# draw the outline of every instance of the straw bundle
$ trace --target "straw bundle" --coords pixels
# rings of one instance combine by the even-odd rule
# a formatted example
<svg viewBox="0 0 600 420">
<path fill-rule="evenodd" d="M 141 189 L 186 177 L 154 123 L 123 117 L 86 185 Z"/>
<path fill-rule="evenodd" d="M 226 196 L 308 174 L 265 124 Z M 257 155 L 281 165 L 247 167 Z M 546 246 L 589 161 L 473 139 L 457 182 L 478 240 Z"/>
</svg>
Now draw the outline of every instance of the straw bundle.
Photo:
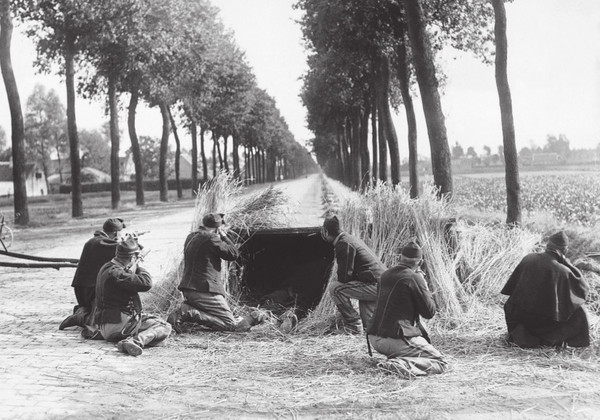
<svg viewBox="0 0 600 420">
<path fill-rule="evenodd" d="M 457 253 L 455 258 L 456 268 L 462 284 L 470 295 L 488 301 L 498 301 L 499 293 L 502 287 L 516 266 L 525 255 L 534 251 L 540 239 L 538 235 L 522 229 L 511 228 L 503 224 L 492 226 L 481 224 L 468 224 L 461 221 L 456 226 L 459 238 Z"/>
<path fill-rule="evenodd" d="M 321 333 L 336 329 L 336 307 L 329 293 L 327 293 L 327 289 L 332 281 L 337 280 L 337 265 L 334 261 L 331 268 L 324 294 L 316 307 L 307 314 L 306 318 L 302 319 L 295 331 L 298 333 Z"/>
<path fill-rule="evenodd" d="M 345 201 L 338 214 L 346 231 L 361 238 L 389 268 L 399 262 L 399 252 L 402 246 L 411 240 L 416 240 L 423 249 L 429 283 L 440 311 L 449 317 L 458 317 L 462 311 L 461 302 L 465 300 L 464 291 L 456 275 L 452 269 L 453 263 L 452 250 L 448 248 L 447 233 L 447 226 L 450 219 L 449 205 L 447 201 L 438 199 L 433 188 L 426 190 L 420 199 L 414 200 L 401 188 L 382 183 L 378 183 L 360 196 L 355 196 Z"/>
<path fill-rule="evenodd" d="M 150 313 L 162 314 L 167 315 L 181 304 L 182 300 L 181 294 L 177 288 L 182 278 L 183 270 L 183 259 L 180 257 L 174 257 L 167 266 L 169 267 L 164 276 L 163 280 L 154 285 L 149 292 L 142 295 L 144 310 Z"/>
<path fill-rule="evenodd" d="M 445 200 L 438 199 L 435 189 L 429 186 L 418 200 L 411 199 L 404 189 L 386 184 L 378 183 L 361 194 L 346 194 L 337 212 L 345 231 L 361 238 L 373 251 L 377 257 L 389 267 L 396 265 L 399 261 L 399 253 L 402 246 L 411 240 L 416 240 L 423 248 L 427 281 L 432 291 L 441 316 L 437 317 L 448 326 L 456 326 L 468 308 L 472 310 L 497 299 L 500 288 L 522 257 L 533 250 L 539 239 L 539 235 L 520 229 L 509 229 L 502 224 L 494 225 L 479 223 L 454 222 L 452 204 Z M 325 295 L 320 303 L 308 317 L 305 329 L 319 329 L 321 325 L 330 325 L 336 312 L 329 296 Z M 330 182 L 324 191 L 330 194 Z"/>
</svg>

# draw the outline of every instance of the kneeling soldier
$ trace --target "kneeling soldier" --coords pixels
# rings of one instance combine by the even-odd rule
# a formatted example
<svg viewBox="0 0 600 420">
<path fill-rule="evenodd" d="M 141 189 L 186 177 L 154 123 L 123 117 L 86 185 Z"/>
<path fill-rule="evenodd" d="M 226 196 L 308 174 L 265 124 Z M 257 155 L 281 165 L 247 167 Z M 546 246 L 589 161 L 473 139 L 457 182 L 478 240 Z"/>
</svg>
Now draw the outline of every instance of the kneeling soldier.
<svg viewBox="0 0 600 420">
<path fill-rule="evenodd" d="M 441 353 L 432 346 L 427 333 L 419 320 L 420 316 L 429 319 L 435 314 L 436 307 L 425 281 L 419 270 L 423 257 L 422 249 L 414 242 L 410 242 L 402 249 L 400 264 L 387 270 L 382 274 L 379 286 L 375 312 L 368 329 L 368 339 L 375 349 L 380 353 L 387 356 L 388 360 L 378 365 L 385 370 L 396 372 L 407 378 L 435 373 L 443 373 L 446 369 L 446 364 Z"/>
<path fill-rule="evenodd" d="M 75 326 L 83 327 L 82 335 L 93 331 L 93 326 L 95 307 L 95 297 L 97 276 L 101 267 L 115 256 L 117 246 L 121 239 L 121 232 L 126 226 L 122 218 L 109 218 L 104 223 L 102 229 L 95 232 L 92 238 L 85 243 L 73 280 L 72 285 L 78 304 L 74 307 L 73 314 L 67 317 L 59 326 L 59 330 Z"/>
<path fill-rule="evenodd" d="M 139 260 L 140 248 L 135 239 L 129 239 L 118 244 L 115 258 L 104 265 L 100 270 L 97 281 L 96 290 L 99 329 L 106 340 L 112 342 L 117 342 L 118 351 L 135 356 L 141 355 L 144 347 L 154 346 L 165 340 L 171 334 L 171 327 L 168 323 L 156 316 L 142 313 L 142 305 L 138 292 L 144 292 L 150 290 L 152 286 L 152 281 L 149 272 L 138 265 Z"/>
</svg>

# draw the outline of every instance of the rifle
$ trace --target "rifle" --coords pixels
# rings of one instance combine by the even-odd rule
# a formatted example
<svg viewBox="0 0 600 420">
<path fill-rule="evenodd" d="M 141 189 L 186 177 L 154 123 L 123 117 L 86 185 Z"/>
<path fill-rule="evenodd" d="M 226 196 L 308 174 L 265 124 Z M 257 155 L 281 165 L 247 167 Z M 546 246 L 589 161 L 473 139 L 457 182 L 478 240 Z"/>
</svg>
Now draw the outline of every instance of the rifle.
<svg viewBox="0 0 600 420">
<path fill-rule="evenodd" d="M 132 239 L 137 239 L 137 238 L 150 232 L 148 229 L 147 231 L 143 231 L 137 232 L 139 231 L 128 232 L 123 235 L 123 240 Z"/>
<path fill-rule="evenodd" d="M 147 248 L 145 248 L 139 253 L 137 253 L 130 263 L 125 267 L 126 270 L 131 272 L 135 271 L 133 267 L 137 267 L 138 264 L 143 261 L 146 256 L 148 255 L 151 250 Z"/>
</svg>

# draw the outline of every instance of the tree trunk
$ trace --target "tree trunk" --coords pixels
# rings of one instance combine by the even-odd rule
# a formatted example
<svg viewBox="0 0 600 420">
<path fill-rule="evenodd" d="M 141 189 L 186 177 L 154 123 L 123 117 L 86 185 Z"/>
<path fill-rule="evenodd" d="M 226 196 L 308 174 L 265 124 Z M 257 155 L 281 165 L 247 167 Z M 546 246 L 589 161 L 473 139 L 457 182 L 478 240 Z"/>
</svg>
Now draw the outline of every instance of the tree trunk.
<svg viewBox="0 0 600 420">
<path fill-rule="evenodd" d="M 136 204 L 139 206 L 144 206 L 145 204 L 144 188 L 143 183 L 143 165 L 141 156 L 141 152 L 137 135 L 135 122 L 136 116 L 136 111 L 139 100 L 139 92 L 137 88 L 133 88 L 131 91 L 130 102 L 128 110 L 128 129 L 131 145 L 132 156 L 134 161 L 135 173 L 136 197 Z"/>
<path fill-rule="evenodd" d="M 260 184 L 262 182 L 260 178 L 260 148 L 259 150 L 258 146 L 254 152 L 254 178 L 256 179 L 256 183 Z"/>
<path fill-rule="evenodd" d="M 175 161 L 175 171 L 176 183 L 177 195 L 178 199 L 183 198 L 183 194 L 180 179 L 180 163 L 181 151 L 180 140 L 178 135 L 176 126 L 175 121 L 170 110 L 170 107 L 167 106 L 167 109 L 172 130 L 176 144 Z"/>
<path fill-rule="evenodd" d="M 65 41 L 66 43 L 64 56 L 65 60 L 65 72 L 67 96 L 67 118 L 68 132 L 70 147 L 71 173 L 72 217 L 81 217 L 83 214 L 82 198 L 81 175 L 81 169 L 79 149 L 79 141 L 76 121 L 75 98 L 75 88 L 74 79 L 75 73 L 74 68 L 75 46 L 75 40 L 73 36 L 67 36 Z"/>
<path fill-rule="evenodd" d="M 50 191 L 49 186 L 48 178 L 49 176 L 49 170 L 48 168 L 50 159 L 49 157 L 49 153 L 46 152 L 45 142 L 42 141 L 40 145 L 41 149 L 41 157 L 42 171 L 46 180 L 45 185 L 46 183 L 47 191 Z"/>
<path fill-rule="evenodd" d="M 371 122 L 372 144 L 372 152 L 373 156 L 372 163 L 372 181 L 374 185 L 377 181 L 378 173 L 378 165 L 379 167 L 378 158 L 378 149 L 377 116 L 377 112 L 376 93 L 372 91 L 372 102 L 371 107 L 372 111 L 371 116 Z"/>
<path fill-rule="evenodd" d="M 15 223 L 22 226 L 29 224 L 29 216 L 26 186 L 26 169 L 23 120 L 20 98 L 12 65 L 11 52 L 11 43 L 13 27 L 9 0 L 2 0 L 0 3 L 0 66 L 8 100 L 11 117 L 11 137 L 13 164 L 14 209 Z"/>
<path fill-rule="evenodd" d="M 492 0 L 495 17 L 495 38 L 496 42 L 495 75 L 499 99 L 503 137 L 507 199 L 507 216 L 506 223 L 510 225 L 521 225 L 521 218 L 520 185 L 519 176 L 518 159 L 515 138 L 515 133 L 512 108 L 512 102 L 507 73 L 507 56 L 506 15 L 504 0 Z"/>
<path fill-rule="evenodd" d="M 215 136 L 214 141 L 216 146 L 217 154 L 219 162 L 219 170 L 223 170 L 224 169 L 223 158 L 219 141 L 220 135 L 216 135 L 218 136 Z"/>
<path fill-rule="evenodd" d="M 257 147 L 254 155 L 255 163 L 255 172 L 256 182 L 258 183 L 262 183 L 261 159 L 260 152 L 260 148 Z"/>
<path fill-rule="evenodd" d="M 244 161 L 244 176 L 243 174 L 244 180 L 244 185 L 248 185 L 248 180 L 250 176 L 249 171 L 250 170 L 248 154 L 248 150 L 247 146 L 243 145 Z"/>
<path fill-rule="evenodd" d="M 267 181 L 267 169 L 266 152 L 263 148 L 260 152 L 261 154 L 261 161 L 262 183 L 268 182 Z"/>
<path fill-rule="evenodd" d="M 27 225 L 29 221 L 28 203 L 26 185 L 26 169 L 23 119 L 20 98 L 12 65 L 11 52 L 11 44 L 13 27 L 9 0 L 2 0 L 0 3 L 0 67 L 2 74 L 9 105 L 11 120 L 11 138 L 13 165 L 12 171 L 13 175 L 14 203 L 13 202 L 15 223 L 22 226 Z"/>
<path fill-rule="evenodd" d="M 343 137 L 342 129 L 339 124 L 336 127 L 336 144 L 338 145 L 337 152 L 339 160 L 340 167 L 339 180 L 345 185 L 350 185 L 350 182 L 347 176 L 348 172 L 348 160 L 346 159 L 345 146 L 344 135 Z"/>
<path fill-rule="evenodd" d="M 399 41 L 397 47 L 398 66 L 397 71 L 398 78 L 406 115 L 408 132 L 409 171 L 410 197 L 416 199 L 419 195 L 419 186 L 417 162 L 418 162 L 417 139 L 417 130 L 416 119 L 413 102 L 410 92 L 410 71 L 407 56 L 406 42 L 408 41 L 404 30 L 402 30 L 402 37 Z"/>
<path fill-rule="evenodd" d="M 252 158 L 252 154 L 251 147 L 247 146 L 246 146 L 245 150 L 246 156 L 245 158 L 247 163 L 246 164 L 245 171 L 247 183 L 247 185 L 251 185 L 253 176 Z"/>
<path fill-rule="evenodd" d="M 438 194 L 442 196 L 451 196 L 453 189 L 453 184 L 451 166 L 451 157 L 449 148 L 444 115 L 442 110 L 438 87 L 438 82 L 432 55 L 432 50 L 426 31 L 421 0 L 403 0 L 408 26 L 408 31 L 413 54 L 413 59 L 423 105 L 431 151 L 432 169 L 435 186 L 439 189 Z"/>
<path fill-rule="evenodd" d="M 368 146 L 368 125 L 370 114 L 370 107 L 366 105 L 366 109 L 361 113 L 360 119 L 359 140 L 360 144 L 361 160 L 361 190 L 369 186 L 371 183 L 370 158 Z"/>
<path fill-rule="evenodd" d="M 361 173 L 362 165 L 360 149 L 360 137 L 359 133 L 360 121 L 360 117 L 358 113 L 354 111 L 353 116 L 349 117 L 348 128 L 348 136 L 350 140 L 351 150 L 352 181 L 352 190 L 359 190 L 361 186 Z"/>
<path fill-rule="evenodd" d="M 248 146 L 248 162 L 249 164 L 248 169 L 249 183 L 252 184 L 256 181 L 255 163 L 254 159 L 253 150 L 252 146 Z"/>
<path fill-rule="evenodd" d="M 217 160 L 216 153 L 216 141 L 214 131 L 212 134 L 213 145 L 212 152 L 212 166 L 213 178 L 217 176 L 217 169 L 216 164 L 217 166 L 216 158 Z"/>
<path fill-rule="evenodd" d="M 378 103 L 377 110 L 378 108 L 378 128 L 379 156 L 379 179 L 383 182 L 388 182 L 388 173 L 387 162 L 388 158 L 387 149 L 387 141 L 386 141 L 384 125 L 382 121 L 382 108 L 381 103 Z"/>
<path fill-rule="evenodd" d="M 191 154 L 191 161 L 192 159 L 191 168 L 192 192 L 192 197 L 194 197 L 199 188 L 198 181 L 198 143 L 197 128 L 195 120 L 189 110 L 185 109 L 185 113 L 189 121 L 190 126 L 191 140 L 192 145 Z"/>
<path fill-rule="evenodd" d="M 200 136 L 201 156 L 203 168 L 203 182 L 207 182 L 208 178 L 208 165 L 205 150 L 205 129 L 201 127 L 200 128 Z"/>
<path fill-rule="evenodd" d="M 232 156 L 234 175 L 235 178 L 240 179 L 240 175 L 239 154 L 238 155 L 239 144 L 237 139 L 237 135 L 232 135 Z"/>
<path fill-rule="evenodd" d="M 389 105 L 389 81 L 390 77 L 389 70 L 389 60 L 386 56 L 381 57 L 379 70 L 380 82 L 378 91 L 379 97 L 380 123 L 383 127 L 388 145 L 390 157 L 391 180 L 393 185 L 400 184 L 400 161 L 399 148 L 397 136 L 393 123 Z"/>
<path fill-rule="evenodd" d="M 111 148 L 111 156 L 110 160 L 111 166 L 111 205 L 112 209 L 118 209 L 120 204 L 120 178 L 119 155 L 120 142 L 119 133 L 118 110 L 116 86 L 116 78 L 113 76 L 108 76 L 108 97 L 110 117 L 109 126 L 110 126 Z"/>
<path fill-rule="evenodd" d="M 228 157 L 228 138 L 229 136 L 226 132 L 223 136 L 224 141 L 223 146 L 223 156 L 224 168 L 226 172 L 229 172 Z"/>
<path fill-rule="evenodd" d="M 159 166 L 159 182 L 160 194 L 159 192 L 160 201 L 164 202 L 168 202 L 168 190 L 167 167 L 168 141 L 170 132 L 169 115 L 168 107 L 164 101 L 160 101 L 159 106 L 162 118 L 162 134 L 160 147 Z"/>
</svg>

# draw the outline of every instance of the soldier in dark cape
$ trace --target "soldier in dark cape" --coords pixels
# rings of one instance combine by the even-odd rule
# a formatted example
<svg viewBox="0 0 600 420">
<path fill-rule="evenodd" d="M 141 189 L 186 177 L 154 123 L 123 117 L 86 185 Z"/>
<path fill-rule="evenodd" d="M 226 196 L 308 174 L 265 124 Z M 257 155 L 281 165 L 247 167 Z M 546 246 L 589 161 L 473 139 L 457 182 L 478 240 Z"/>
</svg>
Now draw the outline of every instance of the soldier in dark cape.
<svg viewBox="0 0 600 420">
<path fill-rule="evenodd" d="M 545 252 L 529 254 L 523 258 L 508 280 L 501 293 L 509 296 L 504 307 L 509 340 L 521 347 L 528 348 L 543 346 L 560 346 L 585 347 L 590 345 L 589 326 L 583 306 L 589 289 L 580 272 L 565 256 L 569 241 L 565 233 L 561 231 L 551 236 L 548 241 Z"/>
</svg>

